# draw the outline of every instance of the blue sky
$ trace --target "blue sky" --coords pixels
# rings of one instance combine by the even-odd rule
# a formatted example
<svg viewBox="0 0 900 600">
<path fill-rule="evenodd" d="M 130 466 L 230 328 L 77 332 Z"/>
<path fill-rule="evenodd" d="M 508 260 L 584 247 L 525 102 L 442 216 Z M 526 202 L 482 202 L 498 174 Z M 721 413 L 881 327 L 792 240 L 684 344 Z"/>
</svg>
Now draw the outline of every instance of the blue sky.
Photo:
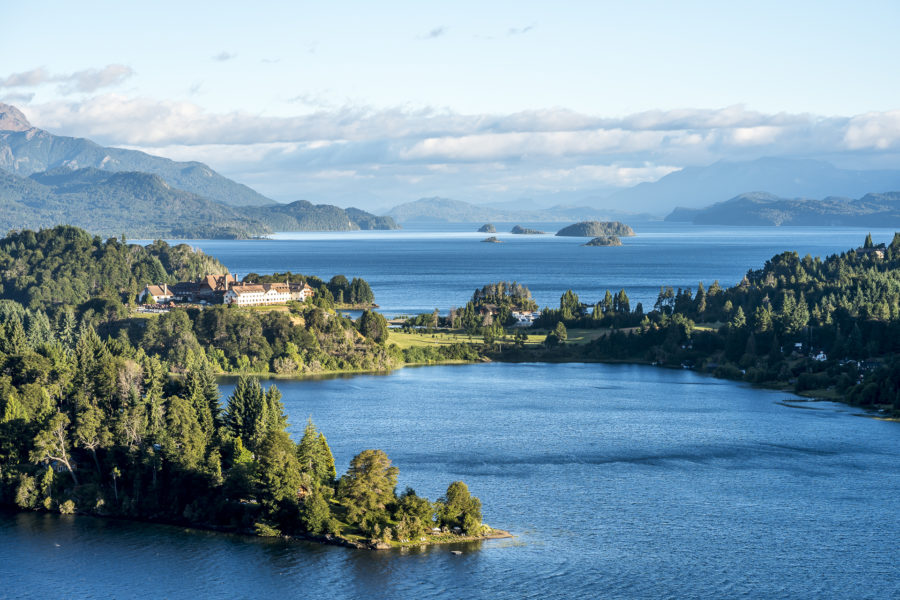
<svg viewBox="0 0 900 600">
<path fill-rule="evenodd" d="M 0 39 L 0 100 L 20 107 L 35 125 L 60 134 L 90 137 L 104 144 L 132 147 L 181 160 L 197 159 L 277 199 L 385 206 L 431 194 L 478 202 L 555 195 L 589 195 L 659 177 L 680 167 L 769 155 L 820 158 L 859 168 L 894 165 L 900 140 L 900 80 L 895 73 L 900 50 L 900 3 L 892 2 L 693 2 L 493 2 L 195 3 L 19 2 L 4 7 L 5 34 Z"/>
</svg>

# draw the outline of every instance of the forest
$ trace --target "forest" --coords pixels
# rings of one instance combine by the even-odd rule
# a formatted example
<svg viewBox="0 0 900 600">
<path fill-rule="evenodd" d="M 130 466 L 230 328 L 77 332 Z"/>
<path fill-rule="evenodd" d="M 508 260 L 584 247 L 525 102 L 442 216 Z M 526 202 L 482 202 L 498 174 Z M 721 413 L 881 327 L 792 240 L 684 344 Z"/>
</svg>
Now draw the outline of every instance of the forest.
<svg viewBox="0 0 900 600">
<path fill-rule="evenodd" d="M 105 240 L 74 227 L 62 226 L 35 232 L 29 230 L 13 233 L 0 241 L 0 322 L 6 330 L 21 329 L 35 344 L 73 338 L 78 327 L 89 325 L 102 337 L 111 337 L 165 360 L 176 371 L 184 371 L 194 356 L 203 355 L 218 373 L 249 373 L 291 375 L 332 371 L 362 371 L 385 370 L 402 365 L 402 351 L 387 344 L 387 323 L 381 315 L 367 310 L 356 323 L 342 316 L 335 308 L 350 304 L 366 308 L 374 306 L 374 295 L 366 280 L 338 275 L 326 282 L 314 276 L 286 273 L 268 275 L 248 274 L 245 281 L 289 281 L 310 284 L 317 292 L 311 301 L 290 303 L 283 311 L 237 310 L 224 306 L 181 308 L 159 315 L 139 315 L 133 311 L 138 293 L 146 284 L 194 280 L 203 275 L 227 273 L 227 269 L 217 260 L 185 244 L 172 246 L 161 240 L 143 247 L 115 237 Z"/>
<path fill-rule="evenodd" d="M 409 489 L 397 494 L 398 470 L 381 450 L 364 450 L 351 460 L 349 470 L 339 478 L 325 437 L 310 420 L 299 443 L 289 437 L 281 396 L 275 384 L 265 388 L 250 372 L 289 374 L 327 370 L 366 370 L 391 368 L 403 362 L 402 352 L 386 345 L 388 333 L 385 317 L 367 310 L 355 323 L 335 312 L 331 291 L 371 303 L 371 289 L 362 279 L 333 278 L 312 301 L 292 304 L 287 311 L 257 311 L 224 307 L 178 309 L 141 319 L 131 313 L 137 291 L 147 282 L 187 280 L 209 272 L 225 272 L 221 263 L 188 247 L 157 242 L 144 248 L 118 239 L 101 240 L 71 226 L 49 230 L 17 232 L 0 241 L 0 268 L 4 277 L 0 297 L 0 503 L 25 509 L 134 518 L 269 535 L 293 535 L 371 547 L 482 536 L 492 531 L 481 523 L 481 505 L 462 482 L 452 482 L 444 497 L 432 502 Z M 230 399 L 223 405 L 215 377 L 222 372 L 243 372 Z"/>
<path fill-rule="evenodd" d="M 558 308 L 544 308 L 535 326 L 549 331 L 543 348 L 531 349 L 514 344 L 494 353 L 495 358 L 509 360 L 540 357 L 549 360 L 598 360 L 651 363 L 663 366 L 704 370 L 714 375 L 900 413 L 900 233 L 889 244 L 876 247 L 869 235 L 861 247 L 822 259 L 786 252 L 770 258 L 762 268 L 748 271 L 740 284 L 724 289 L 715 281 L 707 289 L 701 281 L 696 290 L 662 287 L 653 308 L 646 312 L 640 302 L 633 306 L 624 290 L 606 293 L 601 301 L 585 305 L 571 289 L 562 294 Z M 604 330 L 592 343 L 578 346 L 565 344 L 566 330 L 573 328 L 593 328 Z"/>
<path fill-rule="evenodd" d="M 464 308 L 451 308 L 447 317 L 436 311 L 408 319 L 403 330 L 428 335 L 441 331 L 480 337 L 481 344 L 463 344 L 465 352 L 451 353 L 452 346 L 404 350 L 404 356 L 419 354 L 467 360 L 489 359 L 504 361 L 593 361 L 630 362 L 699 370 L 721 377 L 849 403 L 900 416 L 900 233 L 888 244 L 875 245 L 869 235 L 860 247 L 822 259 L 786 251 L 769 259 L 762 268 L 749 270 L 739 284 L 725 289 L 716 281 L 707 287 L 701 281 L 695 290 L 662 286 L 652 308 L 632 302 L 625 290 L 607 291 L 599 301 L 585 302 L 571 289 L 562 293 L 558 307 L 543 307 L 532 328 L 517 327 L 513 311 L 533 311 L 537 308 L 527 288 L 516 282 L 495 282 L 477 290 Z M 593 332 L 586 343 L 568 343 L 569 330 Z M 532 340 L 538 332 L 544 337 L 539 345 Z"/>
</svg>

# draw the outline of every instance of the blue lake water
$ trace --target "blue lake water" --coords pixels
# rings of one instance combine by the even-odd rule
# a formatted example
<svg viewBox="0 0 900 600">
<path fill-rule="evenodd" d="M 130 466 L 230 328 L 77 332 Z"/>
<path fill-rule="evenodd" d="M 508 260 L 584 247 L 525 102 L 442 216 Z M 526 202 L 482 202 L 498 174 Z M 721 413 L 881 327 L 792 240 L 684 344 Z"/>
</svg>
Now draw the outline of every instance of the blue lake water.
<svg viewBox="0 0 900 600">
<path fill-rule="evenodd" d="M 496 224 L 502 244 L 481 243 L 486 234 L 474 233 L 474 225 L 410 225 L 398 231 L 279 234 L 268 240 L 227 241 L 211 240 L 187 241 L 221 260 L 237 275 L 290 271 L 319 276 L 326 280 L 337 274 L 367 279 L 384 314 L 414 314 L 465 305 L 476 288 L 495 281 L 515 280 L 527 286 L 541 306 L 557 306 L 562 293 L 571 288 L 585 301 L 593 303 L 601 299 L 606 289 L 626 289 L 634 305 L 638 302 L 651 309 L 662 284 L 695 289 L 701 279 L 707 287 L 716 279 L 725 287 L 738 283 L 749 268 L 758 269 L 774 255 L 788 249 L 823 257 L 861 245 L 868 230 L 857 228 L 820 228 L 702 227 L 673 223 L 650 222 L 633 224 L 638 236 L 622 239 L 623 247 L 584 247 L 585 238 L 508 234 L 511 224 Z M 871 230 L 876 242 L 891 242 L 893 230 Z M 552 233 L 563 227 L 561 223 L 526 224 Z"/>
<path fill-rule="evenodd" d="M 452 480 L 463 479 L 484 502 L 486 522 L 514 531 L 516 539 L 463 547 L 464 555 L 452 556 L 447 548 L 381 553 L 250 538 L 137 523 L 55 515 L 0 513 L 0 597 L 65 598 L 239 598 L 321 596 L 336 598 L 771 598 L 900 598 L 896 561 L 900 545 L 900 424 L 861 418 L 853 408 L 827 403 L 782 403 L 790 396 L 681 372 L 636 366 L 481 364 L 404 369 L 389 375 L 279 382 L 296 439 L 308 415 L 325 431 L 341 471 L 362 448 L 383 448 L 401 470 L 400 482 L 435 500 Z M 709 228 L 660 223 L 633 224 L 639 235 L 620 248 L 584 248 L 582 239 L 498 234 L 505 244 L 484 244 L 472 225 L 410 228 L 401 231 L 278 235 L 273 240 L 192 242 L 239 274 L 290 270 L 327 278 L 339 273 L 368 279 L 385 314 L 413 313 L 464 305 L 475 288 L 496 280 L 517 280 L 530 288 L 541 305 L 555 305 L 569 287 L 589 302 L 624 286 L 633 300 L 652 305 L 660 284 L 695 288 L 699 280 L 730 285 L 780 250 L 793 249 L 819 257 L 860 245 L 867 230 L 847 228 Z M 876 242 L 891 240 L 892 230 L 872 230 Z"/>
<path fill-rule="evenodd" d="M 463 479 L 483 502 L 486 522 L 514 531 L 516 538 L 463 547 L 459 557 L 444 547 L 418 552 L 374 552 L 192 531 L 174 527 L 54 515 L 0 513 L 0 597 L 67 598 L 269 598 L 273 597 L 394 598 L 900 598 L 896 559 L 900 546 L 900 425 L 857 416 L 856 409 L 829 403 L 802 403 L 788 395 L 704 377 L 692 372 L 620 365 L 481 364 L 402 369 L 389 375 L 279 382 L 295 439 L 310 415 L 327 435 L 341 471 L 362 448 L 383 448 L 400 469 L 400 484 L 435 499 L 452 480 Z"/>
</svg>

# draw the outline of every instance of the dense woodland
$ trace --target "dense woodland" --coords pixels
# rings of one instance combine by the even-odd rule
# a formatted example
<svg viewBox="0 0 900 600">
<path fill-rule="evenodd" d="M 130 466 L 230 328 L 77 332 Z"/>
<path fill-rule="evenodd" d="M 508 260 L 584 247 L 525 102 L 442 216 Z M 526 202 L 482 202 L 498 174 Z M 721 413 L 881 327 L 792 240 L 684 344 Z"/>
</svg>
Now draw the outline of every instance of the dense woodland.
<svg viewBox="0 0 900 600">
<path fill-rule="evenodd" d="M 900 413 L 900 233 L 890 243 L 876 246 L 869 235 L 861 247 L 823 259 L 786 252 L 772 258 L 759 270 L 750 270 L 739 284 L 725 289 L 716 281 L 707 288 L 701 281 L 696 290 L 661 287 L 655 304 L 646 310 L 641 303 L 632 303 L 625 290 L 606 291 L 602 300 L 586 303 L 571 289 L 562 294 L 558 308 L 545 307 L 528 333 L 545 332 L 541 346 L 527 343 L 526 330 L 516 327 L 512 311 L 536 309 L 527 288 L 516 283 L 498 282 L 477 290 L 465 308 L 452 310 L 443 318 L 437 310 L 409 319 L 404 329 L 431 332 L 440 327 L 482 337 L 483 345 L 463 345 L 461 354 L 474 361 L 483 355 L 494 360 L 604 361 L 637 362 L 706 371 L 714 375 Z M 588 344 L 567 344 L 568 330 L 598 330 Z"/>
<path fill-rule="evenodd" d="M 559 309 L 544 309 L 536 326 L 549 330 L 544 350 L 537 351 L 554 360 L 585 359 L 650 362 L 661 365 L 703 369 L 721 376 L 844 400 L 856 404 L 900 411 L 900 233 L 887 246 L 875 247 L 870 235 L 860 248 L 822 259 L 785 252 L 772 258 L 759 270 L 750 270 L 739 284 L 726 289 L 715 282 L 707 289 L 701 282 L 695 290 L 662 287 L 653 308 L 646 313 L 640 303 L 633 307 L 624 289 L 615 294 L 608 291 L 600 302 L 585 305 L 572 290 L 561 296 Z M 576 347 L 562 344 L 568 328 L 601 328 L 607 332 L 590 344 Z M 529 353 L 515 346 L 504 355 L 508 358 Z"/>
<path fill-rule="evenodd" d="M 113 238 L 104 241 L 75 227 L 61 226 L 53 229 L 12 233 L 0 242 L 0 321 L 6 328 L 19 327 L 35 340 L 54 341 L 62 337 L 70 340 L 78 326 L 91 325 L 102 337 L 110 337 L 160 358 L 177 370 L 185 370 L 194 356 L 204 356 L 217 372 L 294 374 L 333 371 L 383 370 L 398 366 L 404 360 L 401 351 L 386 344 L 388 332 L 383 316 L 368 311 L 355 323 L 336 312 L 335 298 L 366 306 L 374 304 L 374 293 L 364 279 L 335 276 L 327 283 L 316 277 L 296 274 L 250 275 L 244 280 L 264 282 L 286 280 L 309 283 L 317 292 L 311 301 L 290 303 L 285 311 L 236 310 L 226 306 L 180 309 L 161 315 L 136 315 L 131 309 L 145 284 L 194 280 L 203 275 L 228 272 L 220 262 L 184 244 L 172 246 L 160 240 L 145 247 Z"/>
<path fill-rule="evenodd" d="M 146 283 L 194 278 L 208 272 L 225 272 L 222 264 L 185 246 L 172 247 L 160 241 L 144 248 L 115 239 L 103 241 L 71 226 L 15 233 L 0 242 L 0 269 L 3 275 L 0 304 L 0 503 L 31 509 L 77 512 L 186 523 L 245 531 L 333 537 L 358 542 L 418 541 L 435 527 L 473 535 L 482 535 L 480 503 L 460 481 L 450 485 L 444 498 L 433 503 L 409 490 L 397 495 L 397 470 L 381 450 L 365 450 L 352 460 L 348 472 L 338 479 L 326 439 L 310 421 L 299 444 L 291 440 L 277 387 L 263 388 L 257 379 L 242 375 L 226 407 L 221 404 L 215 374 L 223 372 L 270 372 L 290 374 L 328 370 L 368 370 L 395 367 L 404 359 L 398 349 L 386 346 L 388 333 L 384 316 L 368 311 L 355 323 L 335 313 L 332 292 L 371 303 L 371 288 L 362 280 L 337 277 L 320 285 L 323 292 L 306 303 L 292 303 L 287 311 L 258 311 L 221 306 L 175 310 L 139 319 L 130 310 L 138 290 Z"/>
</svg>

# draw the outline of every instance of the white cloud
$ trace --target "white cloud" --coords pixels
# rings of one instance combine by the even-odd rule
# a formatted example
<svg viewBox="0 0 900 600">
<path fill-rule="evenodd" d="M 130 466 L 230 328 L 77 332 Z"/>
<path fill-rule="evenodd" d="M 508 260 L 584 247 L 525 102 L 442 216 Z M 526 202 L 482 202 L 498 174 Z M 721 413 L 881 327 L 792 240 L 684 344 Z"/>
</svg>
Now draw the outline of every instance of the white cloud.
<svg viewBox="0 0 900 600">
<path fill-rule="evenodd" d="M 200 160 L 233 177 L 281 199 L 307 197 L 323 201 L 372 196 L 409 199 L 422 195 L 445 195 L 471 199 L 471 195 L 528 195 L 536 190 L 549 193 L 619 187 L 654 180 L 681 167 L 770 156 L 836 159 L 864 152 L 871 157 L 897 149 L 900 144 L 900 111 L 864 114 L 853 117 L 823 117 L 805 114 L 764 114 L 736 106 L 719 109 L 687 109 L 645 112 L 618 118 L 605 118 L 564 109 L 532 110 L 507 115 L 454 113 L 446 110 L 327 105 L 325 100 L 312 94 L 295 99 L 306 112 L 292 116 L 263 116 L 247 112 L 212 113 L 191 102 L 160 101 L 117 94 L 102 95 L 24 106 L 31 123 L 55 133 L 92 138 L 103 144 L 133 147 L 178 160 Z M 17 74 L 23 81 L 35 75 Z"/>
<path fill-rule="evenodd" d="M 4 88 L 21 87 L 35 87 L 52 80 L 48 71 L 42 67 L 19 73 L 14 73 L 4 78 L 0 78 L 0 87 Z"/>
<path fill-rule="evenodd" d="M 879 113 L 872 112 L 857 116 L 851 119 L 844 135 L 844 141 L 849 149 L 866 149 L 885 150 L 900 147 L 900 110 Z"/>
<path fill-rule="evenodd" d="M 0 88 L 28 87 L 33 88 L 52 83 L 60 83 L 59 90 L 61 94 L 84 93 L 91 93 L 103 88 L 119 84 L 133 75 L 133 71 L 130 67 L 119 64 L 111 64 L 101 69 L 87 69 L 69 74 L 52 74 L 42 67 L 19 73 L 15 73 L 0 79 Z"/>
<path fill-rule="evenodd" d="M 27 104 L 31 102 L 35 96 L 35 93 L 15 92 L 14 93 L 10 93 L 0 96 L 0 101 L 10 104 Z"/>
<path fill-rule="evenodd" d="M 228 61 L 234 59 L 237 55 L 226 51 L 222 51 L 211 58 L 215 61 L 222 62 Z"/>
<path fill-rule="evenodd" d="M 111 64 L 102 69 L 89 69 L 77 72 L 68 76 L 64 76 L 59 80 L 63 82 L 62 89 L 64 93 L 80 92 L 89 93 L 120 83 L 134 74 L 133 70 L 128 66 L 117 64 Z"/>
</svg>

